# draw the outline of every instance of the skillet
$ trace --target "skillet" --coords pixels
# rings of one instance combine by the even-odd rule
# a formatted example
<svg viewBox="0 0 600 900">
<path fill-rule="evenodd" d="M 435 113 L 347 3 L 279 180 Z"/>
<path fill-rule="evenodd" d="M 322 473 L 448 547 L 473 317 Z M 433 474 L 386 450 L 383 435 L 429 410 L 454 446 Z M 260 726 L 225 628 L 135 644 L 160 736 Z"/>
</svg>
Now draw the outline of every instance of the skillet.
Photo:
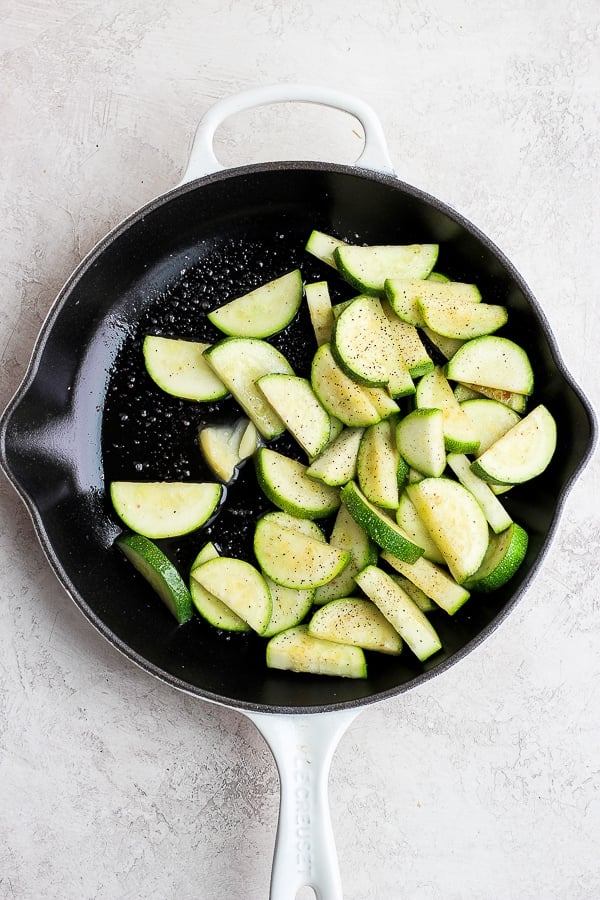
<svg viewBox="0 0 600 900">
<path fill-rule="evenodd" d="M 271 891 L 273 900 L 295 897 L 300 886 L 311 885 L 320 899 L 335 900 L 343 896 L 326 799 L 328 769 L 337 741 L 362 707 L 399 694 L 445 671 L 483 640 L 506 618 L 535 576 L 555 532 L 570 489 L 594 449 L 596 426 L 592 407 L 563 364 L 543 310 L 509 260 L 476 227 L 441 202 L 396 178 L 378 118 L 370 107 L 352 96 L 313 86 L 284 84 L 251 91 L 217 102 L 200 122 L 183 182 L 127 218 L 89 253 L 60 292 L 40 332 L 26 376 L 0 421 L 0 462 L 32 517 L 42 548 L 66 591 L 105 639 L 148 673 L 198 698 L 235 708 L 255 721 L 274 753 L 281 780 L 281 805 Z M 166 396 L 153 385 L 141 365 L 141 341 L 146 333 L 211 340 L 218 336 L 204 315 L 212 308 L 298 265 L 306 282 L 328 278 L 335 299 L 344 299 L 344 286 L 303 249 L 313 227 L 360 244 L 439 242 L 438 269 L 452 279 L 476 282 L 487 300 L 509 306 L 509 324 L 503 332 L 527 349 L 537 378 L 532 403 L 545 403 L 557 420 L 560 449 L 543 475 L 506 497 L 507 510 L 530 534 L 527 558 L 514 578 L 495 594 L 474 597 L 451 619 L 441 612 L 433 615 L 444 649 L 424 665 L 404 654 L 397 658 L 369 659 L 369 678 L 363 681 L 302 676 L 265 669 L 263 640 L 243 635 L 224 637 L 197 618 L 179 628 L 112 543 L 122 529 L 109 504 L 104 486 L 112 479 L 209 479 L 195 444 L 202 423 L 232 416 L 232 400 L 201 406 Z M 346 111 L 361 121 L 365 135 L 364 151 L 355 166 L 300 161 L 267 163 L 224 170 L 213 153 L 215 131 L 228 116 L 250 107 L 281 101 L 315 102 Z M 217 540 L 222 552 L 249 558 L 253 520 L 267 507 L 248 465 L 229 489 L 225 512 L 201 534 L 163 543 L 163 548 L 183 573 L 206 538 Z M 272 341 L 286 353 L 297 374 L 306 374 L 314 347 L 306 312 Z"/>
</svg>

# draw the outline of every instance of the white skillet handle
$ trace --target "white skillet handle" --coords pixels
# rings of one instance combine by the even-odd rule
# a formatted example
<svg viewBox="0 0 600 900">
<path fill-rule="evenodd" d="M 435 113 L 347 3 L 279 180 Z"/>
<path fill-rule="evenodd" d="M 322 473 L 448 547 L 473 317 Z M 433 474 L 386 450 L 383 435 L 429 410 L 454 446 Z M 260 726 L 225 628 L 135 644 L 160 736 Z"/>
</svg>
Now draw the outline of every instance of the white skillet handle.
<svg viewBox="0 0 600 900">
<path fill-rule="evenodd" d="M 306 102 L 328 106 L 352 114 L 362 125 L 364 132 L 364 148 L 356 162 L 357 166 L 390 174 L 394 172 L 381 122 L 371 106 L 364 101 L 349 94 L 317 85 L 284 83 L 248 90 L 222 99 L 209 108 L 198 125 L 187 167 L 180 182 L 181 185 L 225 168 L 217 158 L 214 151 L 214 140 L 217 129 L 227 118 L 244 110 L 259 106 L 283 102 Z"/>
<path fill-rule="evenodd" d="M 328 777 L 332 757 L 343 734 L 360 711 L 352 709 L 322 714 L 280 715 L 257 713 L 246 713 L 265 738 L 274 756 L 280 777 L 281 793 L 280 807 L 271 882 L 270 900 L 295 900 L 298 890 L 303 887 L 312 887 L 318 900 L 342 900 L 343 894 L 328 801 Z"/>
</svg>

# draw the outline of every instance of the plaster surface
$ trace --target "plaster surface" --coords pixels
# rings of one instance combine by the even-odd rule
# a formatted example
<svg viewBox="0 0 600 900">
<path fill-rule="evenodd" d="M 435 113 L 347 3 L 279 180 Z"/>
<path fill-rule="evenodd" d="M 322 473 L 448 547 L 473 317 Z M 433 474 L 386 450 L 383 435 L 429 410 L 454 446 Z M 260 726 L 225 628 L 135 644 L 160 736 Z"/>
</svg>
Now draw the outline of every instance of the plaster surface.
<svg viewBox="0 0 600 900">
<path fill-rule="evenodd" d="M 302 0 L 104 0 L 0 0 L 0 406 L 5 407 L 25 373 L 36 335 L 60 287 L 90 248 L 126 215 L 176 183 L 182 175 L 198 119 L 215 100 L 245 88 L 281 81 L 307 81 L 348 91 L 370 102 L 380 116 L 398 177 L 446 201 L 491 237 L 517 267 L 543 306 L 567 367 L 596 406 L 600 400 L 599 317 L 600 9 L 596 0 L 477 3 L 466 0 L 373 0 Z M 329 793 L 346 899 L 355 900 L 596 900 L 600 895 L 600 663 L 599 464 L 596 457 L 572 490 L 553 544 L 534 583 L 506 623 L 461 663 L 417 690 L 363 711 L 342 740 L 332 766 Z M 9 482 L 0 478 L 0 897 L 10 900 L 262 900 L 267 897 L 278 807 L 278 780 L 271 754 L 251 723 L 233 711 L 202 704 L 148 677 L 101 640 L 67 597 L 46 562 L 27 512 Z M 362 147 L 354 121 L 340 113 L 296 105 L 260 109 L 229 120 L 217 134 L 217 152 L 225 165 L 292 157 L 352 162 Z"/>
</svg>

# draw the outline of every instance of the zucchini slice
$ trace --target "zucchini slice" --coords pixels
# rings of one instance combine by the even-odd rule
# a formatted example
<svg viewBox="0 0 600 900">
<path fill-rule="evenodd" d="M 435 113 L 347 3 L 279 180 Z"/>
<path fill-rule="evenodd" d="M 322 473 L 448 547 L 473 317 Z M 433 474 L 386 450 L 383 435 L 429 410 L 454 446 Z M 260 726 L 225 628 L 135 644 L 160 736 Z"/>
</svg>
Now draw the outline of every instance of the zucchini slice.
<svg viewBox="0 0 600 900">
<path fill-rule="evenodd" d="M 469 384 L 476 388 L 480 386 L 508 391 L 524 395 L 531 395 L 534 387 L 534 374 L 527 354 L 523 348 L 510 339 L 494 335 L 487 335 L 469 340 L 459 348 L 446 365 L 446 375 L 448 379 Z"/>
<path fill-rule="evenodd" d="M 464 340 L 443 337 L 424 325 L 420 329 L 433 346 L 437 348 L 446 359 L 450 359 L 454 354 L 465 342 Z"/>
<path fill-rule="evenodd" d="M 295 516 L 280 510 L 277 510 L 266 513 L 263 518 L 268 519 L 272 522 L 277 523 L 280 528 L 299 532 L 317 541 L 326 541 L 325 535 L 318 524 L 310 519 Z"/>
<path fill-rule="evenodd" d="M 477 455 L 481 455 L 491 445 L 519 422 L 521 416 L 513 409 L 499 401 L 483 397 L 474 397 L 461 401 L 461 407 L 471 421 L 475 428 L 479 441 Z"/>
<path fill-rule="evenodd" d="M 419 277 L 405 278 L 398 279 L 391 276 L 385 282 L 385 292 L 392 308 L 398 317 L 405 322 L 417 327 L 422 327 L 426 325 L 420 306 L 420 301 L 427 300 L 436 300 L 449 306 L 453 303 L 460 302 L 469 302 L 477 304 L 481 301 L 481 294 L 476 285 L 459 282 L 440 282 L 429 280 L 424 280 Z"/>
<path fill-rule="evenodd" d="M 480 506 L 492 531 L 497 534 L 507 529 L 512 523 L 512 518 L 492 490 L 489 484 L 480 478 L 472 471 L 470 458 L 463 454 L 449 454 L 447 459 L 448 465 L 457 477 L 459 481 L 474 497 Z"/>
<path fill-rule="evenodd" d="M 429 298 L 423 298 L 418 301 L 421 316 L 424 324 L 441 336 L 452 339 L 465 340 L 493 333 L 503 326 L 508 321 L 508 313 L 506 307 L 487 303 L 455 302 L 450 304 L 446 302 Z"/>
<path fill-rule="evenodd" d="M 411 564 L 404 562 L 385 550 L 381 555 L 381 559 L 423 591 L 439 607 L 452 616 L 470 597 L 469 590 L 463 585 L 459 585 L 446 570 L 430 560 L 422 557 Z"/>
<path fill-rule="evenodd" d="M 306 284 L 304 290 L 310 317 L 318 347 L 327 342 L 331 339 L 334 318 L 329 289 L 326 281 Z"/>
<path fill-rule="evenodd" d="M 198 440 L 204 459 L 216 476 L 225 483 L 231 481 L 239 464 L 246 458 L 254 453 L 258 445 L 258 437 L 255 426 L 247 418 L 243 417 L 232 423 L 222 423 L 206 426 L 199 431 Z"/>
<path fill-rule="evenodd" d="M 384 300 L 382 304 L 382 308 L 388 320 L 391 336 L 393 340 L 396 354 L 408 369 L 412 378 L 420 377 L 432 369 L 434 364 L 423 343 L 416 327 L 401 320 L 396 314 L 388 302 Z"/>
<path fill-rule="evenodd" d="M 384 420 L 365 429 L 359 448 L 357 460 L 357 480 L 361 490 L 368 500 L 381 507 L 393 510 L 397 508 L 399 500 L 398 474 L 399 456 L 394 438 L 394 430 L 390 420 Z"/>
<path fill-rule="evenodd" d="M 399 453 L 411 467 L 428 476 L 440 476 L 446 468 L 446 449 L 445 444 L 443 411 L 438 408 L 419 408 L 414 410 L 397 423 L 395 438 Z"/>
<path fill-rule="evenodd" d="M 401 587 L 416 604 L 423 613 L 432 612 L 438 608 L 434 601 L 429 598 L 422 589 L 418 587 L 405 576 L 398 573 L 391 573 L 390 577 Z"/>
<path fill-rule="evenodd" d="M 377 298 L 362 294 L 347 304 L 335 319 L 332 335 L 331 350 L 337 362 L 347 375 L 359 383 L 369 386 L 386 386 L 389 379 L 389 369 L 387 365 L 388 335 L 383 331 L 381 304 Z"/>
<path fill-rule="evenodd" d="M 333 253 L 338 270 L 344 279 L 356 289 L 383 296 L 385 292 L 385 281 L 391 278 L 409 278 L 424 279 L 429 275 L 437 259 L 439 248 L 437 244 L 413 244 L 411 245 L 375 245 L 369 246 L 347 245 L 337 247 Z"/>
<path fill-rule="evenodd" d="M 306 471 L 307 475 L 331 486 L 341 486 L 355 478 L 356 474 L 358 452 L 364 429 L 355 427 L 344 427 L 342 431 L 332 442 L 328 444 L 320 454 L 310 465 Z"/>
<path fill-rule="evenodd" d="M 493 388 L 482 385 L 476 385 L 465 382 L 458 382 L 455 389 L 461 386 L 465 389 L 473 391 L 471 398 L 475 396 L 484 397 L 488 399 L 492 399 L 504 404 L 519 414 L 523 414 L 526 410 L 528 401 L 528 395 L 521 394 L 516 392 L 503 390 L 498 388 Z"/>
<path fill-rule="evenodd" d="M 450 452 L 472 453 L 478 450 L 478 436 L 474 427 L 460 405 L 441 367 L 437 366 L 418 381 L 415 399 L 417 408 L 424 409 L 441 409 L 443 418 L 443 427 L 446 450 Z"/>
<path fill-rule="evenodd" d="M 212 482 L 195 483 L 191 482 L 143 482 L 115 481 L 110 484 L 110 496 L 115 511 L 126 525 L 132 530 L 149 538 L 156 539 L 175 537 L 190 533 L 205 524 L 215 511 L 222 497 L 223 485 Z"/>
<path fill-rule="evenodd" d="M 497 535 L 490 535 L 489 546 L 480 567 L 474 575 L 469 578 L 465 584 L 470 589 L 485 592 L 493 591 L 501 587 L 512 578 L 525 558 L 528 544 L 528 534 L 519 524 L 513 522 L 505 531 Z"/>
<path fill-rule="evenodd" d="M 310 589 L 296 589 L 283 586 L 266 577 L 266 581 L 272 600 L 272 611 L 270 621 L 262 636 L 269 638 L 277 634 L 301 623 L 310 610 L 314 591 Z"/>
<path fill-rule="evenodd" d="M 189 588 L 193 603 L 200 616 L 213 626 L 224 631 L 239 632 L 245 632 L 250 630 L 250 626 L 230 609 L 226 604 L 205 589 L 193 576 L 194 570 L 210 559 L 216 558 L 220 555 L 212 542 L 208 542 L 200 551 L 193 562 L 191 568 Z"/>
<path fill-rule="evenodd" d="M 143 535 L 130 533 L 119 536 L 114 543 L 124 554 L 157 594 L 175 618 L 179 624 L 183 624 L 191 619 L 193 612 L 192 598 L 187 586 L 176 568 L 157 545 Z"/>
<path fill-rule="evenodd" d="M 259 634 L 263 634 L 268 627 L 272 610 L 272 600 L 264 576 L 251 564 L 243 560 L 223 556 L 210 559 L 193 569 L 191 576 L 208 592 L 220 600 Z"/>
<path fill-rule="evenodd" d="M 488 546 L 489 532 L 487 521 L 477 501 L 466 488 L 451 479 L 443 478 L 426 478 L 415 484 L 407 486 L 406 490 L 424 523 L 441 552 L 452 575 L 459 584 L 463 582 L 479 568 Z"/>
<path fill-rule="evenodd" d="M 258 287 L 246 294 L 236 298 L 207 314 L 210 322 L 222 332 L 230 336 L 256 338 L 265 338 L 275 334 L 287 327 L 296 315 L 301 305 L 303 288 L 302 277 L 298 268 Z"/>
<path fill-rule="evenodd" d="M 329 602 L 314 613 L 308 625 L 309 633 L 313 636 L 344 644 L 362 647 L 364 649 L 398 656 L 402 649 L 402 639 L 389 621 L 372 601 L 357 597 L 348 597 Z"/>
<path fill-rule="evenodd" d="M 313 600 L 315 604 L 320 605 L 334 599 L 338 599 L 352 595 L 356 589 L 356 583 L 353 577 L 366 566 L 377 562 L 378 552 L 377 547 L 361 526 L 357 523 L 348 510 L 346 506 L 342 504 L 338 510 L 329 541 L 331 545 L 349 553 L 350 557 L 349 562 L 340 573 L 324 585 L 317 587 Z"/>
<path fill-rule="evenodd" d="M 375 297 L 361 295 L 350 302 L 335 320 L 332 334 L 331 349 L 337 362 L 349 376 L 360 384 L 370 387 L 379 387 L 386 386 L 392 397 L 399 397 L 414 393 L 415 388 L 407 366 L 398 353 L 389 321 L 382 308 L 381 302 Z"/>
<path fill-rule="evenodd" d="M 285 424 L 286 428 L 310 458 L 316 457 L 329 441 L 331 428 L 330 415 L 321 404 L 308 380 L 298 376 L 279 373 L 270 373 L 259 378 L 256 384 L 275 412 Z"/>
<path fill-rule="evenodd" d="M 403 491 L 400 497 L 399 505 L 396 511 L 396 520 L 401 529 L 405 532 L 414 543 L 423 548 L 423 557 L 439 564 L 444 564 L 444 558 L 411 500 L 407 492 Z"/>
<path fill-rule="evenodd" d="M 229 390 L 208 364 L 203 354 L 211 345 L 206 343 L 152 335 L 147 335 L 144 339 L 142 349 L 146 370 L 154 382 L 164 391 L 173 396 L 199 402 L 216 400 L 226 396 Z"/>
<path fill-rule="evenodd" d="M 375 543 L 399 557 L 407 561 L 414 561 L 423 554 L 423 549 L 411 541 L 394 520 L 367 499 L 355 482 L 349 482 L 341 491 L 341 499 L 352 516 Z"/>
<path fill-rule="evenodd" d="M 557 440 L 556 423 L 553 416 L 545 406 L 541 404 L 536 407 L 494 443 L 471 464 L 472 471 L 485 481 L 511 485 L 525 482 L 541 474 L 549 464 L 555 452 Z"/>
<path fill-rule="evenodd" d="M 332 353 L 330 343 L 325 343 L 318 349 L 313 358 L 311 370 L 311 383 L 318 398 L 326 410 L 346 425 L 354 427 L 365 427 L 381 420 L 383 417 L 366 391 L 339 367 Z M 397 411 L 399 407 L 390 399 Z"/>
<path fill-rule="evenodd" d="M 227 337 L 217 342 L 204 353 L 205 358 L 211 367 L 223 382 L 264 438 L 268 440 L 280 435 L 285 431 L 285 424 L 272 408 L 255 383 L 263 375 L 277 372 L 290 375 L 294 374 L 291 366 L 285 357 L 273 346 L 266 341 L 256 338 Z"/>
<path fill-rule="evenodd" d="M 356 576 L 357 584 L 379 609 L 420 661 L 424 661 L 441 649 L 442 645 L 436 630 L 419 607 L 395 580 L 388 574 L 376 566 L 369 566 Z"/>
<path fill-rule="evenodd" d="M 286 529 L 267 515 L 257 521 L 254 537 L 254 553 L 261 569 L 269 578 L 284 587 L 298 589 L 313 589 L 335 577 L 348 564 L 350 557 L 349 553 L 338 549 L 321 540 L 317 540 L 295 529 Z"/>
<path fill-rule="evenodd" d="M 300 625 L 282 632 L 269 640 L 266 650 L 266 663 L 268 667 L 302 673 L 353 678 L 367 678 L 366 660 L 362 648 L 340 644 L 310 635 L 307 625 Z"/>
<path fill-rule="evenodd" d="M 345 241 L 315 229 L 310 234 L 304 249 L 312 255 L 332 268 L 337 269 L 337 265 L 334 256 L 334 251 L 339 247 L 345 246 Z"/>
<path fill-rule="evenodd" d="M 340 502 L 339 490 L 317 481 L 306 474 L 308 466 L 267 447 L 261 447 L 255 456 L 257 476 L 262 490 L 275 506 L 287 513 L 302 518 L 324 518 L 336 511 Z"/>
</svg>

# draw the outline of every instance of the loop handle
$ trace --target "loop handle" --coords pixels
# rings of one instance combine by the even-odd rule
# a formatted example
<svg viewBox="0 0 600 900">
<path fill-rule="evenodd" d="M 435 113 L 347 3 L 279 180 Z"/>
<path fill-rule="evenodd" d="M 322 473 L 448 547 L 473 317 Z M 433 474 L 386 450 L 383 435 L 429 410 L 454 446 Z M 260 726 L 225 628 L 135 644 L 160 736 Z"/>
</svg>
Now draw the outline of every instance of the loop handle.
<svg viewBox="0 0 600 900">
<path fill-rule="evenodd" d="M 198 125 L 187 166 L 179 185 L 182 185 L 225 168 L 215 155 L 214 140 L 217 129 L 229 117 L 242 111 L 259 106 L 284 102 L 303 102 L 319 104 L 347 112 L 359 121 L 364 131 L 364 146 L 355 166 L 395 175 L 381 123 L 373 108 L 364 101 L 349 94 L 317 85 L 282 83 L 248 90 L 217 101 L 205 114 Z"/>
</svg>

